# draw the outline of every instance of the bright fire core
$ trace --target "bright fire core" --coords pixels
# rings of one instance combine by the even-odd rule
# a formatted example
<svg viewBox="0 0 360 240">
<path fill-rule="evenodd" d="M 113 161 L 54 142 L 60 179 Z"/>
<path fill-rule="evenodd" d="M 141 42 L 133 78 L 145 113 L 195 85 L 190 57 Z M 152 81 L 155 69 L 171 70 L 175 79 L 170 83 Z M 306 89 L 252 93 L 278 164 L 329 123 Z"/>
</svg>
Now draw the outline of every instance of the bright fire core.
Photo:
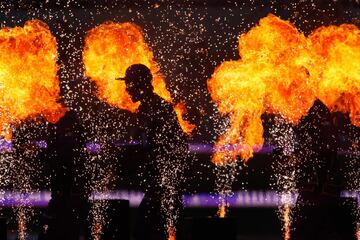
<svg viewBox="0 0 360 240">
<path fill-rule="evenodd" d="M 208 82 L 208 87 L 212 98 L 218 105 L 219 111 L 230 118 L 230 127 L 218 140 L 216 145 L 219 150 L 229 144 L 235 147 L 230 151 L 219 151 L 213 155 L 213 163 L 220 164 L 235 160 L 238 155 L 245 161 L 253 156 L 253 150 L 260 149 L 263 143 L 263 128 L 261 118 L 262 113 L 272 113 L 281 115 L 289 122 L 295 125 L 307 112 L 317 98 L 324 102 L 333 111 L 339 111 L 350 114 L 351 122 L 360 127 L 360 31 L 356 26 L 348 24 L 337 26 L 320 27 L 314 31 L 307 37 L 296 29 L 290 22 L 282 20 L 271 14 L 260 20 L 259 24 L 246 33 L 241 35 L 239 39 L 239 46 L 240 60 L 223 62 L 215 71 L 212 77 Z"/>
<path fill-rule="evenodd" d="M 55 37 L 52 35 L 47 25 L 37 20 L 27 21 L 24 27 L 4 28 L 0 30 L 0 135 L 4 136 L 10 140 L 11 134 L 10 126 L 30 118 L 35 118 L 41 115 L 51 122 L 56 122 L 63 116 L 65 109 L 58 103 L 60 90 L 57 75 L 58 67 L 56 63 L 57 59 L 57 45 Z"/>
</svg>

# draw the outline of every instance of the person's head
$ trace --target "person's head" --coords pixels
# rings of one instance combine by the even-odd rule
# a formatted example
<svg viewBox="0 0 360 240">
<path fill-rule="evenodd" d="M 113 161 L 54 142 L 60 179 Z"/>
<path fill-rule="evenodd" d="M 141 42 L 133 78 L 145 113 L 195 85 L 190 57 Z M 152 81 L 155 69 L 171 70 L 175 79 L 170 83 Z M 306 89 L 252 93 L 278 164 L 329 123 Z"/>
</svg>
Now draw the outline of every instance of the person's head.
<svg viewBox="0 0 360 240">
<path fill-rule="evenodd" d="M 151 95 L 153 91 L 152 81 L 153 77 L 149 68 L 142 64 L 134 64 L 127 68 L 124 78 L 119 78 L 117 79 L 125 80 L 126 87 L 126 91 L 129 93 L 131 97 L 134 102 L 140 101 L 145 99 L 146 97 Z"/>
</svg>

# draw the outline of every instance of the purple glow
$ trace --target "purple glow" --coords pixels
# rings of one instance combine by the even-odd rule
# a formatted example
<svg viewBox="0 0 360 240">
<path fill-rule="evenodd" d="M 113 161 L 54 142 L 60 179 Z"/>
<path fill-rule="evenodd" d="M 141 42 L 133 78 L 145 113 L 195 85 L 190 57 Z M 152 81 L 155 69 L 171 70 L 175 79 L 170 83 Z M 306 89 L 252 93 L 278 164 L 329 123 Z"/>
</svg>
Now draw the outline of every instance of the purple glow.
<svg viewBox="0 0 360 240">
<path fill-rule="evenodd" d="M 8 141 L 4 139 L 0 139 L 0 153 L 3 152 L 8 152 L 12 151 L 13 147 L 12 143 L 10 142 L 12 141 Z"/>
<path fill-rule="evenodd" d="M 217 151 L 231 151 L 236 149 L 238 150 L 244 147 L 240 145 L 225 145 L 221 147 L 217 148 L 210 144 L 198 143 L 189 143 L 188 145 L 190 152 L 198 154 L 212 154 Z M 120 147 L 127 147 L 136 146 L 141 147 L 141 141 L 118 141 L 114 143 L 115 146 Z M 99 153 L 101 150 L 101 144 L 94 142 L 89 142 L 84 145 L 88 151 L 92 153 Z M 8 152 L 12 151 L 13 147 L 12 143 L 3 139 L 0 139 L 0 152 Z M 273 152 L 274 146 L 268 145 L 264 145 L 263 147 L 255 151 L 255 153 L 264 154 L 270 154 Z M 42 148 L 47 148 L 48 144 L 45 140 L 38 140 L 33 142 L 37 147 Z M 338 155 L 347 155 L 351 152 L 341 150 L 343 151 L 338 151 Z"/>
<path fill-rule="evenodd" d="M 92 153 L 99 153 L 101 150 L 101 145 L 98 143 L 92 142 L 88 142 L 90 143 L 86 143 L 85 146 L 87 150 L 88 151 Z"/>
<path fill-rule="evenodd" d="M 114 144 L 115 146 L 120 147 L 135 146 L 141 146 L 141 142 L 136 140 L 132 140 L 130 141 L 116 141 Z"/>
<path fill-rule="evenodd" d="M 48 147 L 48 145 L 46 141 L 44 140 L 39 140 L 31 142 L 36 145 L 38 147 L 42 149 L 44 149 Z"/>
<path fill-rule="evenodd" d="M 281 205 L 281 196 L 274 191 L 241 191 L 233 193 L 233 195 L 226 198 L 226 200 L 232 208 L 248 208 L 252 207 L 259 208 L 275 208 Z M 48 191 L 36 192 L 29 194 L 22 194 L 18 192 L 13 192 L 8 191 L 0 193 L 0 207 L 7 207 L 23 206 L 36 207 L 46 207 L 51 198 L 51 193 Z M 130 204 L 130 207 L 138 207 L 144 195 L 142 192 L 120 190 L 118 191 L 93 193 L 88 199 L 92 201 L 97 200 L 111 200 L 122 199 L 129 200 Z M 200 194 L 186 195 L 183 196 L 184 206 L 187 208 L 214 208 L 218 207 L 218 198 L 219 196 L 206 193 L 198 193 Z M 360 194 L 349 192 L 343 192 L 342 197 L 357 197 L 360 206 Z M 291 194 L 290 199 L 290 203 L 291 205 L 295 204 L 297 198 L 297 194 Z"/>
</svg>

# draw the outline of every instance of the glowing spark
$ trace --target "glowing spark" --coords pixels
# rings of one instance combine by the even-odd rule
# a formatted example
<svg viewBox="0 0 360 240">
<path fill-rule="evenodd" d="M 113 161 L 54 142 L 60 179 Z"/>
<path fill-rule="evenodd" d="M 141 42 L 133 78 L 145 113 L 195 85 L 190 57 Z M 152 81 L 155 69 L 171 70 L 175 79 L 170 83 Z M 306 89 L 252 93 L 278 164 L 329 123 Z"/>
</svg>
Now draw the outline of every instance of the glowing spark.
<svg viewBox="0 0 360 240">
<path fill-rule="evenodd" d="M 225 218 L 226 216 L 227 209 L 226 208 L 227 206 L 225 202 L 223 201 L 221 201 L 219 207 L 218 214 L 219 218 Z"/>
<path fill-rule="evenodd" d="M 284 207 L 283 212 L 283 217 L 284 227 L 283 225 L 284 231 L 284 240 L 290 240 L 291 226 L 291 205 L 290 207 L 287 203 Z"/>
</svg>

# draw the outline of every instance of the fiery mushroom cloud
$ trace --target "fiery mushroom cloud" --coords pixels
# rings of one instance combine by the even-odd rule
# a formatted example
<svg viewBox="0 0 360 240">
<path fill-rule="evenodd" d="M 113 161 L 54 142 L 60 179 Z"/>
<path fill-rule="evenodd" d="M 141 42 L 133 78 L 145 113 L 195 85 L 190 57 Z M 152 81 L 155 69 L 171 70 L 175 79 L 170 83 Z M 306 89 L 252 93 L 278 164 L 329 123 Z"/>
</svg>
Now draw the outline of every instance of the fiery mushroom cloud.
<svg viewBox="0 0 360 240">
<path fill-rule="evenodd" d="M 21 121 L 39 116 L 43 116 L 49 121 L 55 123 L 63 116 L 65 109 L 58 103 L 60 90 L 57 75 L 58 67 L 56 63 L 57 59 L 57 45 L 55 37 L 52 35 L 47 25 L 40 21 L 36 20 L 32 20 L 25 23 L 24 27 L 4 28 L 0 30 L 0 134 L 11 139 L 10 125 L 17 124 Z"/>
<path fill-rule="evenodd" d="M 238 155 L 245 161 L 253 156 L 253 150 L 261 149 L 263 142 L 263 128 L 260 116 L 264 113 L 280 114 L 289 122 L 295 125 L 301 117 L 305 115 L 317 98 L 325 102 L 328 107 L 334 111 L 349 112 L 353 123 L 359 126 L 360 96 L 360 40 L 359 29 L 352 25 L 321 27 L 307 37 L 296 29 L 290 22 L 282 20 L 271 14 L 260 20 L 259 25 L 254 27 L 247 33 L 241 35 L 239 41 L 240 60 L 228 61 L 221 64 L 215 71 L 212 77 L 208 82 L 208 88 L 212 98 L 218 105 L 219 111 L 230 118 L 230 127 L 218 140 L 216 144 L 217 150 L 213 157 L 213 163 L 220 164 L 235 160 Z"/>
<path fill-rule="evenodd" d="M 83 53 L 83 60 L 85 67 L 85 75 L 95 82 L 98 88 L 98 97 L 111 105 L 134 112 L 138 107 L 140 103 L 133 103 L 126 90 L 124 81 L 115 81 L 115 77 L 124 76 L 126 70 L 130 65 L 141 63 L 149 67 L 154 77 L 152 85 L 154 86 L 154 92 L 167 101 L 172 102 L 171 93 L 167 90 L 164 78 L 159 72 L 159 69 L 153 59 L 153 54 L 145 42 L 143 33 L 140 27 L 132 23 L 120 23 L 106 22 L 94 28 L 88 32 L 85 41 L 85 45 Z M 194 126 L 183 119 L 182 116 L 185 113 L 184 106 L 180 105 L 175 108 L 178 116 L 179 122 L 184 132 L 191 133 Z"/>
</svg>

